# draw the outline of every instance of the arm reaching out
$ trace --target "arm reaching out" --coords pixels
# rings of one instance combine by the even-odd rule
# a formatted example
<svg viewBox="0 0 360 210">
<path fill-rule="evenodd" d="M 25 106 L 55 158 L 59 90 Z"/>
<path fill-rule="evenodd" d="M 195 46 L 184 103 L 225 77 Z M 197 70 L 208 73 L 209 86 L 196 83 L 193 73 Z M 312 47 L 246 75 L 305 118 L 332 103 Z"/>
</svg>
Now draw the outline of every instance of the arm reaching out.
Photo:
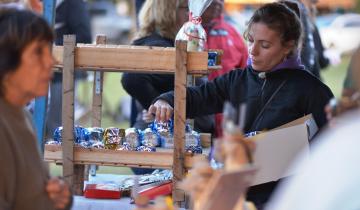
<svg viewBox="0 0 360 210">
<path fill-rule="evenodd" d="M 164 122 L 169 120 L 171 117 L 173 113 L 173 107 L 170 106 L 166 101 L 162 100 L 157 100 L 156 102 L 149 107 L 148 112 L 150 114 L 155 115 L 155 119 L 160 122 Z"/>
</svg>

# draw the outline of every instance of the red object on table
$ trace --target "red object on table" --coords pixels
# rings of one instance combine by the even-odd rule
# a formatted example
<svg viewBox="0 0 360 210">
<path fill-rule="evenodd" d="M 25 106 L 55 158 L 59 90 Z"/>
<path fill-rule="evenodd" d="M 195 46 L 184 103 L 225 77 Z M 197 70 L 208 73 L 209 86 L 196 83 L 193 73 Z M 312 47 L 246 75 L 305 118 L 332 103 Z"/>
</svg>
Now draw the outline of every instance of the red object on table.
<svg viewBox="0 0 360 210">
<path fill-rule="evenodd" d="M 121 193 L 119 187 L 117 187 L 112 184 L 87 184 L 85 188 L 84 195 L 84 197 L 88 198 L 105 199 L 118 199 L 121 197 Z"/>
<path fill-rule="evenodd" d="M 145 196 L 149 198 L 149 199 L 153 199 L 157 197 L 157 196 L 161 196 L 170 195 L 172 192 L 172 182 L 166 182 L 164 183 L 151 184 L 147 187 L 146 185 L 141 187 L 144 190 L 140 190 L 139 194 L 143 196 Z"/>
</svg>

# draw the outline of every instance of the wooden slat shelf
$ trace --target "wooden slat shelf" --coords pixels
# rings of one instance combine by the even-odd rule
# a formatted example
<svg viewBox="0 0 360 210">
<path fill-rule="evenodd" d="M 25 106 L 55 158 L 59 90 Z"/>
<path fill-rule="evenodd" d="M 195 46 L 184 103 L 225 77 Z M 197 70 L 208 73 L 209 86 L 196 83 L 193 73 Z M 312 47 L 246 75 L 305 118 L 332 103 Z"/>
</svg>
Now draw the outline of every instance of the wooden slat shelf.
<svg viewBox="0 0 360 210">
<path fill-rule="evenodd" d="M 90 45 L 78 44 L 75 48 L 75 68 L 79 69 L 103 71 L 139 72 L 158 73 L 174 73 L 176 59 L 175 54 L 175 48 L 151 47 L 117 46 L 119 45 Z M 208 68 L 207 64 L 208 54 L 207 52 L 187 52 L 187 74 L 207 74 L 211 72 Z M 57 62 L 56 66 L 62 69 L 63 63 L 63 58 L 64 46 L 53 46 L 53 54 Z M 211 69 L 215 69 L 212 66 Z"/>
<path fill-rule="evenodd" d="M 208 68 L 208 52 L 186 52 L 187 41 L 176 41 L 176 48 L 167 48 L 159 47 L 106 45 L 106 37 L 98 36 L 95 45 L 75 44 L 75 35 L 64 35 L 64 46 L 53 46 L 53 54 L 58 63 L 55 67 L 63 69 L 63 104 L 62 108 L 63 140 L 62 146 L 50 145 L 45 145 L 44 160 L 63 164 L 63 175 L 68 183 L 72 186 L 75 194 L 82 195 L 83 181 L 86 176 L 84 168 L 85 164 L 155 168 L 171 168 L 174 176 L 173 180 L 174 186 L 185 176 L 185 169 L 191 168 L 192 162 L 191 154 L 184 154 L 186 111 L 186 83 L 188 74 L 201 75 L 209 74 L 220 67 L 218 66 Z M 174 150 L 164 150 L 160 149 L 156 152 L 117 151 L 101 149 L 90 149 L 74 147 L 74 115 L 74 83 L 73 78 L 75 69 L 82 69 L 95 71 L 95 78 L 93 90 L 92 125 L 101 127 L 101 117 L 102 77 L 101 73 L 109 71 L 123 72 L 162 73 L 175 74 L 175 97 L 176 105 L 174 109 Z M 174 202 L 185 202 L 185 195 L 183 191 L 175 187 L 172 194 Z M 208 141 L 204 141 L 209 145 L 210 139 L 208 134 Z"/>
<path fill-rule="evenodd" d="M 124 151 L 101 149 L 90 148 L 90 149 L 79 147 L 74 147 L 74 164 L 84 165 L 89 164 L 112 166 L 140 167 L 149 168 L 164 168 L 171 169 L 173 165 L 173 150 L 169 149 L 157 148 L 157 152 L 146 152 L 128 151 Z M 44 157 L 45 161 L 49 162 L 62 163 L 62 146 L 58 145 L 45 145 Z M 185 159 L 185 168 L 191 168 L 192 164 L 192 154 L 186 154 Z"/>
</svg>

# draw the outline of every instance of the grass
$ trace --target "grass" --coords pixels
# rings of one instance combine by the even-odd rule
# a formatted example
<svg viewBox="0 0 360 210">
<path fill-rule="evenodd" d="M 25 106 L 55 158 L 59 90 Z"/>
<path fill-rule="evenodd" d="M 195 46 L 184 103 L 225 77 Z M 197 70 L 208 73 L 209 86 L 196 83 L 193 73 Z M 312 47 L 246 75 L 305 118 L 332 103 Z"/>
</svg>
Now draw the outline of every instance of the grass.
<svg viewBox="0 0 360 210">
<path fill-rule="evenodd" d="M 120 81 L 121 73 L 106 73 L 105 75 L 103 97 L 103 108 L 102 127 L 113 127 L 128 128 L 130 124 L 126 121 L 122 121 L 120 122 L 116 120 L 116 116 L 120 115 L 119 103 L 125 98 L 127 94 L 122 87 Z M 340 64 L 336 66 L 331 66 L 323 70 L 321 73 L 324 83 L 328 85 L 333 92 L 336 97 L 339 97 L 341 94 L 342 86 L 346 73 L 350 58 L 349 56 L 345 56 Z M 92 82 L 85 81 L 79 84 L 78 94 L 80 103 L 89 105 L 92 98 Z M 115 167 L 101 166 L 97 173 L 124 174 L 122 175 L 132 174 L 131 170 L 126 167 Z M 62 175 L 62 167 L 50 163 L 50 169 L 51 175 L 58 176 Z M 82 126 L 91 126 L 89 121 Z"/>
<path fill-rule="evenodd" d="M 351 57 L 347 55 L 342 58 L 342 62 L 339 65 L 335 66 L 331 66 L 325 69 L 321 72 L 321 75 L 325 84 L 327 84 L 333 92 L 335 96 L 335 97 L 339 98 L 341 94 L 343 83 L 349 63 Z"/>
</svg>

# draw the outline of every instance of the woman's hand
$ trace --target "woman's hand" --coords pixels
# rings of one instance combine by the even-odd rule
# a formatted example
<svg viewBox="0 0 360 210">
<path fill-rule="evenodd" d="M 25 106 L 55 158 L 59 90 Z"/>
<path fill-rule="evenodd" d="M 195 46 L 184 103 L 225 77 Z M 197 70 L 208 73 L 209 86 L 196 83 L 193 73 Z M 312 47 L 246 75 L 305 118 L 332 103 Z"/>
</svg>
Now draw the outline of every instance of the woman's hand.
<svg viewBox="0 0 360 210">
<path fill-rule="evenodd" d="M 148 112 L 150 114 L 155 115 L 155 119 L 160 122 L 164 122 L 168 121 L 171 117 L 173 113 L 173 109 L 166 101 L 162 100 L 157 100 L 156 102 L 149 107 Z"/>
<path fill-rule="evenodd" d="M 46 190 L 50 198 L 53 202 L 56 209 L 63 209 L 68 208 L 72 200 L 71 195 L 72 197 L 69 186 L 66 184 L 64 180 L 54 177 L 53 177 L 47 182 L 46 189 Z"/>
</svg>

